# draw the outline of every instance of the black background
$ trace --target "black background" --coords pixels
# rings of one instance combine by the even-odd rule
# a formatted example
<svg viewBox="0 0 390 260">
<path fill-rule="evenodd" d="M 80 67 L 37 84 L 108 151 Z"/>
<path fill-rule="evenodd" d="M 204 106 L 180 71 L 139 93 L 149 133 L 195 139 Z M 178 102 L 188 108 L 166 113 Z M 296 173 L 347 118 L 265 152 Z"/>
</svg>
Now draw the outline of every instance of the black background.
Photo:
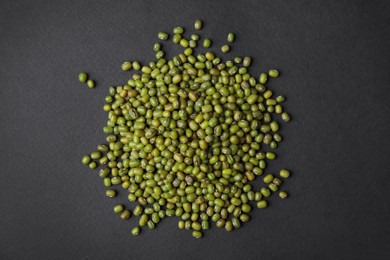
<svg viewBox="0 0 390 260">
<path fill-rule="evenodd" d="M 267 259 L 390 259 L 389 160 L 390 38 L 390 1 L 90 1 L 4 1 L 0 1 L 0 139 L 2 150 L 0 154 L 0 259 L 175 259 Z M 189 231 L 178 231 L 175 218 L 164 219 L 155 231 L 147 230 L 136 238 L 129 233 L 136 220 L 123 221 L 111 211 L 117 202 L 126 201 L 124 192 L 119 199 L 106 199 L 101 178 L 80 163 L 81 156 L 94 150 L 97 144 L 104 142 L 105 136 L 101 129 L 106 121 L 106 114 L 102 109 L 109 85 L 124 84 L 131 74 L 120 71 L 120 64 L 127 59 L 147 62 L 154 57 L 152 49 L 158 30 L 171 31 L 174 26 L 182 26 L 192 32 L 194 19 L 205 21 L 201 35 L 213 39 L 215 52 L 224 43 L 228 32 L 237 32 L 236 40 L 228 57 L 249 55 L 253 57 L 252 73 L 258 74 L 271 68 L 279 68 L 282 77 L 269 83 L 268 87 L 288 98 L 285 106 L 294 119 L 289 125 L 283 123 L 281 133 L 286 137 L 278 149 L 279 158 L 269 166 L 269 173 L 286 166 L 293 170 L 293 177 L 284 184 L 291 196 L 288 200 L 272 199 L 268 210 L 254 210 L 251 221 L 241 229 L 230 233 L 212 227 L 201 240 L 193 239 Z M 99 85 L 93 90 L 78 82 L 77 74 L 85 69 Z M 181 49 L 169 42 L 168 53 L 173 54 Z"/>
</svg>

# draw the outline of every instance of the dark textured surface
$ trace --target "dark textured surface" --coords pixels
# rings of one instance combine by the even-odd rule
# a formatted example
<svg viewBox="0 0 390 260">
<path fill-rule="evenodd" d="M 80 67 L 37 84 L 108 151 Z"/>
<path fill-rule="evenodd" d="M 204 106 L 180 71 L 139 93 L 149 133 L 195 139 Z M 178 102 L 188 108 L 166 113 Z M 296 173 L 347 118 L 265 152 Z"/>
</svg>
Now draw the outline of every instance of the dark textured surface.
<svg viewBox="0 0 390 260">
<path fill-rule="evenodd" d="M 58 1 L 4 1 L 0 1 L 0 143 L 3 150 L 0 155 L 0 259 L 180 259 L 185 256 L 191 259 L 338 259 L 390 259 L 389 185 L 390 153 L 389 125 L 390 73 L 389 37 L 390 33 L 390 5 L 388 1 L 216 1 Z M 270 83 L 270 88 L 288 97 L 287 107 L 295 120 L 281 130 L 286 139 L 278 149 L 279 159 L 269 166 L 272 171 L 284 167 L 292 168 L 294 175 L 284 186 L 292 194 L 288 200 L 272 199 L 270 209 L 253 212 L 251 221 L 238 231 L 230 233 L 212 228 L 202 240 L 193 239 L 188 231 L 177 231 L 177 219 L 165 219 L 155 231 L 147 231 L 135 239 L 129 232 L 135 220 L 124 222 L 111 211 L 118 201 L 105 198 L 103 184 L 94 172 L 81 165 L 80 157 L 105 140 L 101 129 L 107 118 L 102 108 L 108 85 L 125 83 L 130 74 L 121 72 L 120 65 L 125 59 L 148 61 L 153 58 L 152 46 L 159 30 L 169 30 L 178 25 L 191 29 L 196 18 L 204 19 L 204 29 L 200 34 L 212 37 L 215 46 L 221 46 L 230 30 L 238 33 L 231 55 L 250 55 L 255 58 L 251 70 L 255 74 L 273 67 L 281 69 L 282 77 Z M 76 81 L 81 70 L 86 70 L 98 83 L 98 87 L 92 91 Z M 171 54 L 180 49 L 170 47 Z"/>
</svg>

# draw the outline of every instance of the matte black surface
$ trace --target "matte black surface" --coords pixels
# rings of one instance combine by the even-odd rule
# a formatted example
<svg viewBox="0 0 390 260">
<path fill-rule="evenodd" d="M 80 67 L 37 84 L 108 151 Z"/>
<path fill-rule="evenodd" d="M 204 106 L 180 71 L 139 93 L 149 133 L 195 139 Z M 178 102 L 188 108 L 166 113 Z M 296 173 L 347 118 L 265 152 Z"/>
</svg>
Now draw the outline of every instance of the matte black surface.
<svg viewBox="0 0 390 260">
<path fill-rule="evenodd" d="M 390 1 L 131 1 L 4 1 L 0 3 L 0 142 L 2 149 L 0 160 L 0 259 L 184 259 L 331 259 L 390 259 L 390 250 L 389 148 L 390 78 Z M 281 77 L 269 83 L 270 88 L 287 97 L 286 107 L 293 117 L 293 122 L 282 129 L 285 140 L 278 149 L 279 159 L 270 165 L 270 172 L 285 166 L 293 170 L 293 177 L 284 185 L 291 194 L 289 200 L 272 199 L 270 209 L 254 211 L 251 221 L 238 231 L 228 233 L 213 227 L 202 240 L 192 239 L 190 232 L 177 230 L 177 219 L 166 218 L 155 231 L 147 231 L 135 239 L 129 232 L 135 220 L 125 222 L 112 212 L 112 207 L 121 200 L 106 199 L 102 182 L 96 174 L 80 163 L 81 155 L 95 150 L 95 145 L 104 142 L 105 136 L 101 130 L 107 115 L 102 109 L 108 86 L 123 83 L 132 74 L 121 72 L 120 64 L 127 59 L 145 62 L 154 58 L 152 48 L 159 30 L 169 31 L 176 25 L 191 29 L 196 18 L 204 19 L 204 29 L 200 33 L 213 39 L 215 49 L 223 44 L 228 32 L 237 32 L 237 37 L 229 57 L 249 55 L 255 58 L 250 72 L 257 74 L 274 67 L 281 69 Z M 99 84 L 93 91 L 78 82 L 77 74 L 85 69 Z M 169 41 L 170 55 L 176 50 Z"/>
</svg>

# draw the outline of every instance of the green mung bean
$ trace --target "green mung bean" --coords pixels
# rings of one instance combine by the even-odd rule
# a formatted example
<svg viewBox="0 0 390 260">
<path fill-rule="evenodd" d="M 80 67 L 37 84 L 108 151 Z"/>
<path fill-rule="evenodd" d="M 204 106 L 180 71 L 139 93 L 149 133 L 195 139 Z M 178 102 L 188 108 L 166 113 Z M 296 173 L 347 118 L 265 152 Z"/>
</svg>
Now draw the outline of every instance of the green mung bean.
<svg viewBox="0 0 390 260">
<path fill-rule="evenodd" d="M 119 205 L 121 204 L 114 206 L 114 209 L 113 209 L 115 213 L 121 213 L 124 209 L 123 205 Z"/>
<path fill-rule="evenodd" d="M 281 177 L 286 179 L 290 177 L 290 171 L 289 171 L 285 169 L 281 169 L 279 173 L 279 174 Z"/>
<path fill-rule="evenodd" d="M 88 155 L 86 155 L 82 157 L 82 163 L 85 164 L 89 164 L 91 161 L 91 157 Z"/>
<path fill-rule="evenodd" d="M 221 51 L 224 53 L 226 53 L 230 51 L 230 46 L 228 45 L 224 45 L 221 47 Z"/>
<path fill-rule="evenodd" d="M 228 232 L 241 227 L 241 222 L 250 221 L 251 201 L 256 201 L 257 208 L 265 208 L 269 205 L 265 199 L 281 189 L 282 181 L 270 174 L 261 177 L 266 185 L 259 190 L 252 183 L 266 171 L 267 165 L 276 158 L 275 150 L 283 139 L 279 133 L 281 126 L 275 116 L 279 114 L 285 123 L 291 120 L 282 103 L 286 98 L 277 95 L 265 85 L 269 77 L 275 78 L 279 76 L 279 71 L 273 69 L 261 74 L 257 80 L 249 71 L 253 59 L 248 56 L 225 60 L 210 51 L 200 52 L 196 49 L 200 36 L 194 33 L 188 39 L 184 37 L 184 28 L 179 26 L 173 29 L 172 42 L 185 48 L 169 59 L 159 42 L 153 45 L 156 60 L 141 65 L 138 61 L 125 61 L 120 68 L 124 71 L 134 70 L 133 74 L 122 85 L 110 87 L 103 109 L 108 115 L 107 122 L 103 127 L 107 143 L 98 146 L 96 151 L 82 157 L 81 162 L 93 169 L 97 167 L 97 162 L 102 166 L 98 174 L 105 186 L 119 185 L 128 192 L 127 199 L 136 205 L 131 211 L 120 205 L 114 206 L 114 212 L 120 213 L 121 219 L 128 219 L 131 215 L 138 216 L 138 227 L 131 229 L 132 235 L 138 235 L 144 225 L 153 230 L 164 217 L 177 216 L 179 229 L 192 230 L 195 238 L 203 237 L 202 230 L 208 230 L 212 223 Z M 87 82 L 88 88 L 95 83 L 81 72 L 79 82 Z M 203 48 L 210 48 L 212 44 L 211 38 L 203 38 Z M 165 41 L 170 37 L 168 33 L 158 32 L 158 38 Z M 283 178 L 289 178 L 290 172 L 282 168 L 279 174 Z M 115 190 L 108 189 L 105 196 L 114 197 L 118 194 Z M 227 42 L 235 42 L 235 33 L 228 33 Z M 198 30 L 202 29 L 202 22 L 198 19 L 193 26 Z M 227 43 L 220 48 L 224 54 L 231 50 Z M 280 191 L 278 197 L 287 198 L 287 192 Z"/>
<path fill-rule="evenodd" d="M 266 83 L 268 79 L 267 74 L 263 73 L 261 73 L 259 77 L 259 83 L 261 84 L 265 84 Z"/>
<path fill-rule="evenodd" d="M 95 81 L 90 79 L 88 81 L 87 79 L 87 84 L 88 88 L 94 88 L 95 86 Z"/>
<path fill-rule="evenodd" d="M 270 77 L 277 78 L 279 75 L 279 71 L 274 69 L 270 70 L 269 70 L 268 74 Z"/>
<path fill-rule="evenodd" d="M 288 196 L 288 194 L 284 191 L 280 191 L 279 193 L 279 197 L 283 199 L 287 198 Z"/>
<path fill-rule="evenodd" d="M 105 196 L 112 198 L 116 196 L 117 194 L 115 190 L 106 190 L 105 194 L 107 195 Z"/>
<path fill-rule="evenodd" d="M 95 162 L 91 162 L 90 161 L 89 166 L 91 169 L 95 169 L 97 167 L 97 163 Z"/>
<path fill-rule="evenodd" d="M 176 27 L 173 29 L 173 33 L 176 34 L 183 34 L 184 33 L 184 29 L 181 27 Z"/>
<path fill-rule="evenodd" d="M 268 184 L 272 182 L 274 178 L 272 174 L 268 174 L 263 178 L 263 182 L 267 184 Z"/>
<path fill-rule="evenodd" d="M 227 41 L 230 43 L 234 42 L 235 38 L 235 34 L 233 33 L 229 33 L 227 37 Z"/>
<path fill-rule="evenodd" d="M 206 38 L 206 39 L 203 40 L 203 47 L 206 48 L 210 48 L 211 46 L 211 40 Z"/>
<path fill-rule="evenodd" d="M 201 231 L 193 231 L 192 234 L 193 237 L 196 238 L 201 238 L 203 235 Z"/>
<path fill-rule="evenodd" d="M 124 62 L 121 66 L 121 68 L 123 71 L 127 71 L 131 69 L 132 67 L 132 63 L 129 61 Z"/>
<path fill-rule="evenodd" d="M 128 210 L 123 210 L 125 211 L 121 212 L 120 217 L 124 220 L 126 220 L 130 218 L 131 214 L 132 213 Z"/>
<path fill-rule="evenodd" d="M 88 78 L 88 74 L 84 72 L 83 72 L 79 74 L 78 78 L 81 83 L 83 83 L 87 82 Z"/>
<path fill-rule="evenodd" d="M 169 38 L 169 34 L 164 32 L 159 32 L 158 34 L 158 38 L 161 40 L 167 40 Z"/>
<path fill-rule="evenodd" d="M 244 57 L 243 60 L 243 66 L 248 67 L 251 65 L 251 61 L 252 61 L 250 57 Z"/>
<path fill-rule="evenodd" d="M 257 202 L 257 208 L 262 209 L 267 207 L 268 205 L 267 201 L 263 200 L 261 200 Z"/>
<path fill-rule="evenodd" d="M 281 116 L 283 121 L 288 122 L 291 120 L 290 115 L 288 113 L 284 112 L 281 114 Z"/>
<path fill-rule="evenodd" d="M 137 236 L 141 231 L 142 230 L 138 227 L 134 227 L 131 231 L 131 232 L 133 236 Z"/>
<path fill-rule="evenodd" d="M 200 20 L 196 20 L 194 26 L 195 29 L 198 30 L 202 29 L 203 25 L 202 21 Z"/>
</svg>

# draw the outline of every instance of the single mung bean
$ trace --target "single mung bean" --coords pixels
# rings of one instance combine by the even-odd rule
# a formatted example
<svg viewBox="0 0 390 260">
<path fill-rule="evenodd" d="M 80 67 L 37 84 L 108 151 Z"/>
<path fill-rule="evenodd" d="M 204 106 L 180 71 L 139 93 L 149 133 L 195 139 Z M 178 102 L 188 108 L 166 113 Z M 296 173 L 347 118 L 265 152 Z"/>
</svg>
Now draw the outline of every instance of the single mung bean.
<svg viewBox="0 0 390 260">
<path fill-rule="evenodd" d="M 90 169 L 95 169 L 97 167 L 97 163 L 95 162 L 90 162 L 89 165 Z"/>
<path fill-rule="evenodd" d="M 271 69 L 273 70 L 269 70 L 268 74 L 270 77 L 277 78 L 279 75 L 279 71 L 275 69 Z"/>
<path fill-rule="evenodd" d="M 184 229 L 185 225 L 185 221 L 181 220 L 178 222 L 178 228 L 180 229 Z"/>
<path fill-rule="evenodd" d="M 229 33 L 227 37 L 227 41 L 230 43 L 234 42 L 235 38 L 235 34 L 233 33 Z"/>
<path fill-rule="evenodd" d="M 206 230 L 209 229 L 210 225 L 209 227 L 209 221 L 208 220 L 204 220 L 201 222 L 202 230 Z"/>
<path fill-rule="evenodd" d="M 211 46 L 211 40 L 206 38 L 206 39 L 203 40 L 203 47 L 206 48 L 210 48 Z"/>
<path fill-rule="evenodd" d="M 249 215 L 245 214 L 241 214 L 239 217 L 239 218 L 242 222 L 246 222 L 250 220 L 250 219 Z"/>
<path fill-rule="evenodd" d="M 279 193 L 279 197 L 283 199 L 287 198 L 288 197 L 288 193 L 287 193 L 284 191 L 280 191 Z"/>
<path fill-rule="evenodd" d="M 179 43 L 180 43 L 180 44 L 183 48 L 187 48 L 189 45 L 189 41 L 186 39 L 181 39 Z"/>
<path fill-rule="evenodd" d="M 134 61 L 132 64 L 133 69 L 138 71 L 139 70 L 141 69 L 141 66 L 139 62 L 138 61 Z"/>
<path fill-rule="evenodd" d="M 197 30 L 203 29 L 202 28 L 203 24 L 201 20 L 196 20 L 194 24 L 194 28 Z"/>
<path fill-rule="evenodd" d="M 259 77 L 259 83 L 261 84 L 265 84 L 266 83 L 268 78 L 267 79 L 267 74 L 265 73 L 261 73 Z"/>
<path fill-rule="evenodd" d="M 141 227 L 146 225 L 148 220 L 149 220 L 149 218 L 147 214 L 144 214 L 140 217 L 139 222 L 139 226 L 141 226 Z"/>
<path fill-rule="evenodd" d="M 268 186 L 269 189 L 274 192 L 278 191 L 278 186 L 276 184 L 272 183 L 271 182 Z"/>
<path fill-rule="evenodd" d="M 260 191 L 261 193 L 264 197 L 269 197 L 271 194 L 270 190 L 267 188 L 263 187 L 263 189 L 262 187 Z"/>
<path fill-rule="evenodd" d="M 263 200 L 261 200 L 257 202 L 257 206 L 259 209 L 263 209 L 267 207 L 268 205 L 267 201 Z"/>
<path fill-rule="evenodd" d="M 232 222 L 229 220 L 230 221 L 226 221 L 225 226 L 225 230 L 228 232 L 232 231 L 234 227 L 233 226 Z"/>
<path fill-rule="evenodd" d="M 274 160 L 276 158 L 276 154 L 272 152 L 266 152 L 266 158 L 270 160 Z"/>
<path fill-rule="evenodd" d="M 169 34 L 164 32 L 159 32 L 158 34 L 158 38 L 161 40 L 167 40 L 169 38 Z"/>
<path fill-rule="evenodd" d="M 115 213 L 121 213 L 124 209 L 123 205 L 117 204 L 119 205 L 114 206 L 114 209 L 113 209 Z"/>
<path fill-rule="evenodd" d="M 131 214 L 132 213 L 128 210 L 124 210 L 120 215 L 120 217 L 124 220 L 126 220 L 130 218 Z"/>
<path fill-rule="evenodd" d="M 189 46 L 188 44 L 189 48 L 196 48 L 197 46 L 197 42 L 194 40 L 190 40 L 189 42 Z"/>
<path fill-rule="evenodd" d="M 147 223 L 148 228 L 152 230 L 155 228 L 155 224 L 152 220 L 148 220 Z"/>
<path fill-rule="evenodd" d="M 156 53 L 157 52 L 161 50 L 161 44 L 159 43 L 155 43 L 153 47 L 153 49 Z"/>
<path fill-rule="evenodd" d="M 132 63 L 129 61 L 124 62 L 121 66 L 121 68 L 123 71 L 127 71 L 131 69 L 132 67 Z"/>
<path fill-rule="evenodd" d="M 189 56 L 193 53 L 193 49 L 191 48 L 186 48 L 183 53 L 185 56 Z"/>
<path fill-rule="evenodd" d="M 261 192 L 255 192 L 255 201 L 260 201 L 262 199 L 262 195 Z"/>
<path fill-rule="evenodd" d="M 255 94 L 251 94 L 253 95 L 250 95 L 247 99 L 248 104 L 253 104 L 258 100 L 258 96 Z"/>
<path fill-rule="evenodd" d="M 281 103 L 285 101 L 285 97 L 283 96 L 279 96 L 275 98 L 278 103 Z"/>
<path fill-rule="evenodd" d="M 279 174 L 281 177 L 286 179 L 290 177 L 290 171 L 285 169 L 281 169 L 279 173 Z"/>
<path fill-rule="evenodd" d="M 246 213 L 249 213 L 251 210 L 251 206 L 248 204 L 243 204 L 242 207 L 242 211 Z"/>
<path fill-rule="evenodd" d="M 264 183 L 268 184 L 272 182 L 274 178 L 272 174 L 266 174 L 268 175 L 264 176 L 263 181 Z"/>
<path fill-rule="evenodd" d="M 183 34 L 184 33 L 184 29 L 181 27 L 176 27 L 173 29 L 173 33 L 176 34 Z"/>
<path fill-rule="evenodd" d="M 133 236 L 137 236 L 141 231 L 142 230 L 138 227 L 134 227 L 131 231 L 131 232 Z"/>
<path fill-rule="evenodd" d="M 242 61 L 243 66 L 248 67 L 251 65 L 251 61 L 252 61 L 250 57 L 246 56 L 248 57 L 244 57 L 243 62 Z"/>
<path fill-rule="evenodd" d="M 283 183 L 282 182 L 279 178 L 275 177 L 272 182 L 273 183 L 278 186 L 279 186 Z"/>
<path fill-rule="evenodd" d="M 244 60 L 240 57 L 238 56 L 234 58 L 234 62 L 237 64 L 243 63 L 241 62 Z"/>
<path fill-rule="evenodd" d="M 202 229 L 202 227 L 200 223 L 195 221 L 193 223 L 192 221 L 191 227 L 192 229 L 198 231 Z"/>
<path fill-rule="evenodd" d="M 263 97 L 266 99 L 268 99 L 272 97 L 273 93 L 271 90 L 268 90 L 264 92 Z"/>
<path fill-rule="evenodd" d="M 177 34 L 175 34 L 172 39 L 172 41 L 176 44 L 177 44 L 181 41 L 182 37 L 181 35 Z"/>
<path fill-rule="evenodd" d="M 107 177 L 103 179 L 104 185 L 104 186 L 109 187 L 113 184 L 111 184 L 111 179 Z"/>
<path fill-rule="evenodd" d="M 83 72 L 79 74 L 78 78 L 81 83 L 83 83 L 87 82 L 88 78 L 88 74 L 84 72 Z"/>
<path fill-rule="evenodd" d="M 284 112 L 281 114 L 281 116 L 283 121 L 288 122 L 291 120 L 290 115 L 288 113 Z"/>
<path fill-rule="evenodd" d="M 105 194 L 107 195 L 105 196 L 112 198 L 116 196 L 117 194 L 118 193 L 114 190 L 108 189 L 110 190 L 106 190 Z"/>
<path fill-rule="evenodd" d="M 86 164 L 85 165 L 90 163 L 91 161 L 91 157 L 88 155 L 86 155 L 82 157 L 82 164 Z"/>
<path fill-rule="evenodd" d="M 190 40 L 198 41 L 200 39 L 199 35 L 195 34 L 192 34 L 190 38 L 192 39 Z"/>
<path fill-rule="evenodd" d="M 224 53 L 226 53 L 230 51 L 230 46 L 228 45 L 224 45 L 221 47 L 221 51 Z"/>
<path fill-rule="evenodd" d="M 223 228 L 225 226 L 226 222 L 225 220 L 221 218 L 222 219 L 220 219 L 216 222 L 216 226 L 219 228 Z"/>
<path fill-rule="evenodd" d="M 95 81 L 90 79 L 87 81 L 87 84 L 88 88 L 94 88 L 95 86 Z"/>
<path fill-rule="evenodd" d="M 140 206 L 138 205 L 134 208 L 133 213 L 136 217 L 137 216 L 141 215 L 143 211 L 143 208 Z"/>
<path fill-rule="evenodd" d="M 193 237 L 196 238 L 201 238 L 203 235 L 204 234 L 200 231 L 193 231 L 192 234 Z"/>
</svg>

